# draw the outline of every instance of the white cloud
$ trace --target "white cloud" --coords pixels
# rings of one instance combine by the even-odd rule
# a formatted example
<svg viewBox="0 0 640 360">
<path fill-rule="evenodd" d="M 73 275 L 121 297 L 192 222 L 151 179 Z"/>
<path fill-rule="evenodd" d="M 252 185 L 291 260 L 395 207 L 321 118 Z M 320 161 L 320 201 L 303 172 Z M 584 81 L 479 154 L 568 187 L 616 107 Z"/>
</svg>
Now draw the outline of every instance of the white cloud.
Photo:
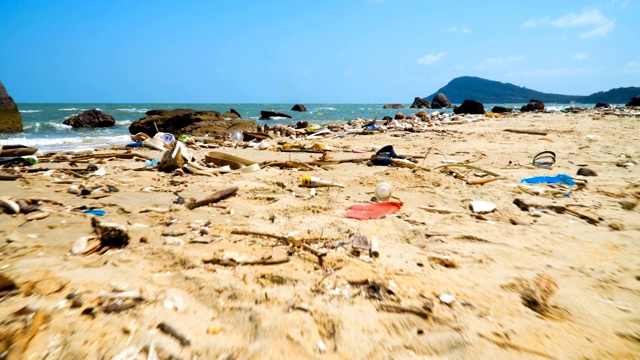
<svg viewBox="0 0 640 360">
<path fill-rule="evenodd" d="M 471 31 L 468 27 L 464 26 L 459 28 L 455 26 L 445 30 L 445 32 L 452 33 L 464 33 L 462 34 L 470 33 Z"/>
<path fill-rule="evenodd" d="M 581 39 L 582 38 L 589 38 L 599 36 L 605 36 L 610 33 L 613 29 L 615 25 L 615 21 L 611 21 L 590 31 L 580 34 Z"/>
<path fill-rule="evenodd" d="M 578 53 L 573 56 L 573 58 L 574 60 L 579 61 L 584 60 L 590 57 L 588 56 L 590 55 L 582 53 Z"/>
<path fill-rule="evenodd" d="M 441 58 L 446 54 L 446 52 L 442 52 L 438 54 L 428 54 L 417 60 L 418 63 L 424 65 L 430 65 L 432 64 Z"/>
<path fill-rule="evenodd" d="M 548 18 L 536 19 L 531 19 L 522 24 L 522 27 L 531 28 L 546 25 L 548 25 L 560 28 L 577 27 L 593 27 L 593 29 L 580 34 L 580 38 L 589 38 L 599 36 L 606 36 L 615 28 L 615 21 L 607 18 L 597 9 L 592 10 L 586 10 L 581 13 L 571 13 L 553 20 Z"/>
</svg>

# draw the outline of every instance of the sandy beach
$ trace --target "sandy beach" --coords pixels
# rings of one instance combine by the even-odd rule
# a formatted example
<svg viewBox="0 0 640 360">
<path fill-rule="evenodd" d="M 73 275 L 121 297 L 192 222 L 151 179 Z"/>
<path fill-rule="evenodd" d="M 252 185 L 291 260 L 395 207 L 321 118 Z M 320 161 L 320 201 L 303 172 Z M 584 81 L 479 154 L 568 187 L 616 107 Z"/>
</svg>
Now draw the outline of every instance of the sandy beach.
<svg viewBox="0 0 640 360">
<path fill-rule="evenodd" d="M 268 143 L 295 142 L 310 146 L 318 141 L 331 147 L 332 160 L 353 160 L 332 165 L 290 168 L 266 165 L 256 172 L 238 172 L 216 176 L 164 173 L 144 166 L 145 158 L 162 158 L 162 151 L 146 149 L 103 149 L 96 154 L 132 152 L 143 156 L 129 159 L 113 157 L 39 163 L 33 166 L 51 169 L 85 169 L 90 163 L 105 170 L 105 176 L 91 176 L 60 171 L 26 173 L 16 181 L 0 181 L 0 198 L 39 199 L 39 211 L 28 214 L 0 214 L 0 278 L 8 290 L 0 292 L 0 359 L 148 359 L 153 352 L 161 359 L 632 359 L 640 355 L 640 206 L 640 148 L 640 130 L 638 117 L 587 113 L 531 113 L 437 126 L 421 132 L 389 131 L 381 133 L 310 140 L 278 137 Z M 87 255 L 69 253 L 81 238 L 95 235 L 92 219 L 125 227 L 130 243 L 119 249 L 103 249 Z M 403 203 L 398 213 L 378 219 L 361 220 L 344 217 L 350 205 L 371 203 L 375 187 L 382 181 L 392 185 L 392 201 Z M 225 147 L 194 149 L 198 161 L 213 149 L 262 163 L 318 160 L 322 154 Z M 367 160 L 385 145 L 393 145 L 395 153 L 416 158 L 414 168 L 367 165 Z M 584 180 L 577 186 L 520 184 L 523 178 L 561 174 Z M 236 185 L 237 193 L 210 206 L 190 209 L 178 199 L 198 199 Z M 94 199 L 67 191 L 72 186 L 112 186 L 108 196 Z M 363 235 L 379 244 L 379 257 L 371 257 L 368 249 L 354 250 L 352 235 Z M 304 174 L 345 185 L 312 189 L 299 186 Z M 551 169 L 531 165 L 534 155 L 552 150 L 557 158 Z M 476 215 L 469 207 L 474 200 L 495 203 L 496 211 Z M 598 176 L 575 175 L 582 166 L 594 171 Z M 543 135 L 506 132 L 507 128 L 547 133 Z M 473 185 L 488 178 L 487 171 L 499 175 L 495 181 Z M 104 217 L 84 213 L 86 209 L 104 210 Z M 457 166 L 437 167 L 463 163 L 478 169 Z"/>
</svg>

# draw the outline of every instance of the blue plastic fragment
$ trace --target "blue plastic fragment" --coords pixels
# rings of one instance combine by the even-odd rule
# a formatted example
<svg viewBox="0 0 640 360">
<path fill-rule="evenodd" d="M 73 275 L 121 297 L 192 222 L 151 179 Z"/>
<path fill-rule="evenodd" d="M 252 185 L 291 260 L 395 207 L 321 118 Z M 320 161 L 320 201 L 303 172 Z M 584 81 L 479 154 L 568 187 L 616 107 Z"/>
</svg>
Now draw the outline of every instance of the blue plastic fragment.
<svg viewBox="0 0 640 360">
<path fill-rule="evenodd" d="M 104 216 L 106 213 L 106 211 L 101 209 L 88 209 L 90 210 L 85 210 L 84 213 L 87 214 L 99 216 Z"/>
<path fill-rule="evenodd" d="M 554 176 L 539 176 L 528 178 L 523 179 L 519 182 L 529 184 L 562 184 L 570 186 L 575 186 L 574 180 L 569 175 L 563 174 L 559 174 Z"/>
<path fill-rule="evenodd" d="M 150 167 L 150 166 L 154 166 L 158 164 L 160 160 L 159 158 L 154 158 L 145 162 L 145 166 Z"/>
<path fill-rule="evenodd" d="M 126 147 L 140 147 L 142 146 L 142 142 L 134 142 L 127 144 Z"/>
</svg>

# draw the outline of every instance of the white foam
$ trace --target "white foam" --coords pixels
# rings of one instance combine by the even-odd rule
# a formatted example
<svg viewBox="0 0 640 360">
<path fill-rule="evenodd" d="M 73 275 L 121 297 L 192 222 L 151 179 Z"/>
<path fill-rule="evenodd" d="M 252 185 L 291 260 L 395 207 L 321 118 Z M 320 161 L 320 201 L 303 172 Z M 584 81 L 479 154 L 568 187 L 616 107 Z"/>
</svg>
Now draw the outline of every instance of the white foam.
<svg viewBox="0 0 640 360">
<path fill-rule="evenodd" d="M 85 109 L 71 108 L 62 108 L 57 110 L 61 111 L 85 111 Z"/>
<path fill-rule="evenodd" d="M 42 112 L 42 110 L 19 110 L 20 113 L 35 113 Z"/>
<path fill-rule="evenodd" d="M 120 121 L 116 121 L 116 125 L 122 126 L 127 125 L 129 125 L 133 122 L 130 120 L 118 120 Z"/>
<path fill-rule="evenodd" d="M 17 138 L 10 138 L 2 141 L 3 144 L 10 145 L 22 145 L 39 148 L 72 148 L 78 145 L 83 145 L 104 146 L 125 144 L 131 141 L 129 135 L 118 135 L 120 136 L 98 137 L 76 137 L 54 138 L 27 138 L 23 137 Z"/>
<path fill-rule="evenodd" d="M 146 109 L 128 108 L 117 108 L 116 111 L 128 112 L 135 113 L 145 113 L 150 110 Z"/>
</svg>

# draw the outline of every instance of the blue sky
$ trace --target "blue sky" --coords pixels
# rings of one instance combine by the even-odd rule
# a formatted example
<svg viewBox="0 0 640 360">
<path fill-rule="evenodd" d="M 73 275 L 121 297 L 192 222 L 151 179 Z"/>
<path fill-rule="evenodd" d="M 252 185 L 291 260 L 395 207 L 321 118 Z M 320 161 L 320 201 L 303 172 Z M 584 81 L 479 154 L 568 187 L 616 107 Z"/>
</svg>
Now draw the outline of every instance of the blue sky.
<svg viewBox="0 0 640 360">
<path fill-rule="evenodd" d="M 0 0 L 0 79 L 16 102 L 154 102 L 227 103 L 410 103 L 415 96 L 427 96 L 458 76 L 476 76 L 552 93 L 583 95 L 618 87 L 640 85 L 640 0 L 470 1 L 391 0 L 253 1 L 244 0 L 212 1 L 179 0 L 132 1 L 110 0 L 56 1 Z"/>
</svg>

